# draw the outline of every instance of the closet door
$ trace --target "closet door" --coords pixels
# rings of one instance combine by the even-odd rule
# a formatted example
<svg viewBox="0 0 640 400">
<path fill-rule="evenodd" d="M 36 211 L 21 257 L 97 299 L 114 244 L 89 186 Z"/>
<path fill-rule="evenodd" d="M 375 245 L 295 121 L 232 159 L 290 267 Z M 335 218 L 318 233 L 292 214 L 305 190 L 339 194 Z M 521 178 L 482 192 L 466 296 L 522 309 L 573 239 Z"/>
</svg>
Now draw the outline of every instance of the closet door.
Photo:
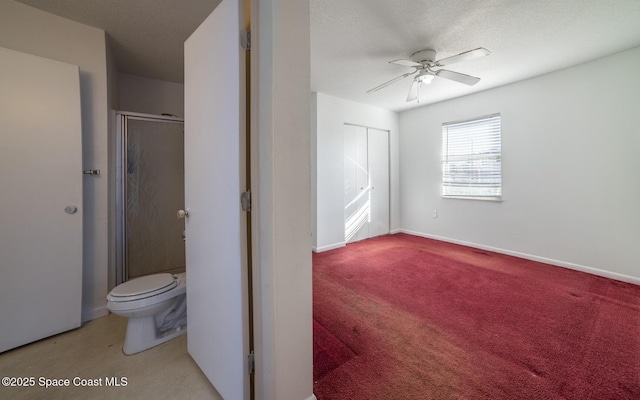
<svg viewBox="0 0 640 400">
<path fill-rule="evenodd" d="M 0 205 L 0 270 L 2 274 L 0 281 L 0 352 L 81 326 L 82 275 L 82 210 L 81 108 L 79 70 L 77 66 L 0 48 Z"/>
<path fill-rule="evenodd" d="M 370 187 L 370 220 L 368 230 L 368 237 L 373 237 L 389 233 L 390 225 L 390 219 L 389 212 L 390 208 L 389 193 L 389 132 L 377 129 L 367 128 L 368 158 L 369 162 L 368 166 Z"/>
<path fill-rule="evenodd" d="M 347 243 L 389 233 L 390 222 L 389 217 L 389 132 L 381 130 L 344 124 L 344 202 L 345 242 Z"/>
<path fill-rule="evenodd" d="M 367 140 L 367 129 L 363 127 L 350 125 L 344 125 L 344 201 L 345 243 L 364 239 L 369 237 L 370 203 L 370 197 Z"/>
</svg>

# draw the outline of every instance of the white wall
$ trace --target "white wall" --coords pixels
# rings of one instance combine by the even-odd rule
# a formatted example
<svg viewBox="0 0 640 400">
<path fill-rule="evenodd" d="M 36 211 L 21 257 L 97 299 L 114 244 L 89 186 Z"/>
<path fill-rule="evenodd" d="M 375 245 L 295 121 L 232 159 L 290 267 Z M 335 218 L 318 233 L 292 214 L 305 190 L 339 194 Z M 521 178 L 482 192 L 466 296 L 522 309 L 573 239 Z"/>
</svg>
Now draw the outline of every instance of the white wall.
<svg viewBox="0 0 640 400">
<path fill-rule="evenodd" d="M 640 47 L 625 52 L 521 82 L 406 112 L 400 113 L 401 222 L 405 231 L 499 250 L 620 279 L 640 282 L 640 273 L 637 249 L 640 238 L 640 132 L 637 121 L 640 98 Z M 491 114 L 502 113 L 503 203 L 440 198 L 441 172 L 441 123 Z M 432 210 L 438 210 L 438 218 L 432 218 Z"/>
<path fill-rule="evenodd" d="M 115 57 L 113 53 L 109 38 L 107 36 L 106 45 L 107 73 L 108 91 L 108 104 L 111 110 L 119 110 L 119 85 L 120 77 L 117 69 L 117 65 Z M 112 122 L 110 117 L 108 121 Z"/>
<path fill-rule="evenodd" d="M 108 174 L 108 192 L 110 195 L 108 201 L 108 280 L 107 291 L 115 287 L 116 278 L 115 276 L 116 254 L 116 231 L 115 229 L 116 213 L 116 129 L 115 116 L 113 111 L 108 114 Z M 109 37 L 107 35 L 106 45 L 108 97 L 107 103 L 111 111 L 112 110 L 119 110 L 119 99 L 118 92 L 119 75 L 115 58 L 110 43 Z"/>
<path fill-rule="evenodd" d="M 118 81 L 119 110 L 124 111 L 135 112 L 159 115 L 165 113 L 172 114 L 180 117 L 184 117 L 184 84 L 171 82 L 140 77 L 128 74 L 120 73 Z"/>
<path fill-rule="evenodd" d="M 254 276 L 257 292 L 255 303 L 257 316 L 256 369 L 256 398 L 266 400 L 296 400 L 313 399 L 312 303 L 310 160 L 310 113 L 309 98 L 310 76 L 310 55 L 309 2 L 294 0 L 255 0 L 251 2 L 252 38 L 251 65 L 258 68 L 252 70 L 252 124 L 254 153 L 252 170 L 254 217 L 253 234 L 258 237 L 254 244 Z"/>
<path fill-rule="evenodd" d="M 322 251 L 344 246 L 344 163 L 343 134 L 344 124 L 347 123 L 390 131 L 390 229 L 393 233 L 400 228 L 399 173 L 399 136 L 398 113 L 364 104 L 338 98 L 321 93 L 312 93 L 312 108 L 312 209 L 315 210 L 312 229 L 313 235 L 312 243 L 314 251 Z"/>
<path fill-rule="evenodd" d="M 27 53 L 80 66 L 80 70 L 82 129 L 83 169 L 101 169 L 101 176 L 83 176 L 84 235 L 83 258 L 83 321 L 108 314 L 106 306 L 108 258 L 108 127 L 107 66 L 105 36 L 104 31 L 74 22 L 13 1 L 0 1 L 0 46 Z M 37 118 L 38 114 L 33 114 L 32 118 Z"/>
</svg>

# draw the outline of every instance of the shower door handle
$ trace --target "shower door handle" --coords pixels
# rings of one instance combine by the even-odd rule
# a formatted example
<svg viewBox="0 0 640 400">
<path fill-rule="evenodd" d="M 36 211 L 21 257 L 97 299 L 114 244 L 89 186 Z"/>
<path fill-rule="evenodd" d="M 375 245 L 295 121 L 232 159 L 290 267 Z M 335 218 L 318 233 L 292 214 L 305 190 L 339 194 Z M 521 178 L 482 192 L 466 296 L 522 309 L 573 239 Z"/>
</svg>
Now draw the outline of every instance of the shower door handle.
<svg viewBox="0 0 640 400">
<path fill-rule="evenodd" d="M 177 218 L 179 219 L 188 218 L 189 216 L 189 209 L 185 209 L 187 210 L 178 210 L 177 214 Z"/>
</svg>

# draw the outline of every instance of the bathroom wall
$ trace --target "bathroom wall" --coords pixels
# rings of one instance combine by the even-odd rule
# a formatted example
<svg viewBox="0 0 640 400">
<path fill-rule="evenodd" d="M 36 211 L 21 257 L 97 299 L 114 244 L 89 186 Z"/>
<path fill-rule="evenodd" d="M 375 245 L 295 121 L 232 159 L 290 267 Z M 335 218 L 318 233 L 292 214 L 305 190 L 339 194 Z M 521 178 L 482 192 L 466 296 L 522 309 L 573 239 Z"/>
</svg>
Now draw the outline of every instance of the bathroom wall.
<svg viewBox="0 0 640 400">
<path fill-rule="evenodd" d="M 172 114 L 180 117 L 184 117 L 184 84 L 152 79 L 121 73 L 118 76 L 119 104 L 119 110 L 159 115 L 165 113 Z"/>
<path fill-rule="evenodd" d="M 3 0 L 0 4 L 0 46 L 30 54 L 68 63 L 78 65 L 80 69 L 83 169 L 101 169 L 101 176 L 83 176 L 83 209 L 84 213 L 83 236 L 83 321 L 107 315 L 108 311 L 106 307 L 108 259 L 108 108 L 107 58 L 105 32 L 13 1 Z M 24 110 L 29 119 L 39 117 L 31 110 Z"/>
<path fill-rule="evenodd" d="M 116 244 L 115 237 L 115 225 L 116 207 L 115 196 L 111 195 L 108 201 L 108 273 L 108 291 L 115 286 L 116 279 L 115 275 L 116 253 L 115 248 Z M 108 103 L 110 110 L 119 110 L 119 104 L 118 75 L 116 60 L 111 49 L 109 37 L 107 36 L 106 44 L 107 62 L 107 80 L 108 88 L 107 93 L 108 99 Z M 116 186 L 116 162 L 116 135 L 115 114 L 110 112 L 108 118 L 108 177 L 108 193 L 114 194 Z"/>
</svg>

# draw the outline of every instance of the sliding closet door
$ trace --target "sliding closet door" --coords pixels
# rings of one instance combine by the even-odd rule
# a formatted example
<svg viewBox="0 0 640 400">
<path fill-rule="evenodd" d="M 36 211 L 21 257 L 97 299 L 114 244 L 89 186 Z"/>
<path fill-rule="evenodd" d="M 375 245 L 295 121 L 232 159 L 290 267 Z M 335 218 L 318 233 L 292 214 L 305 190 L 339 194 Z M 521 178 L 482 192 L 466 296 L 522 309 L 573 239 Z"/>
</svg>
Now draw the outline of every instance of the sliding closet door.
<svg viewBox="0 0 640 400">
<path fill-rule="evenodd" d="M 368 237 L 373 237 L 389 233 L 390 228 L 389 173 L 389 132 L 376 129 L 368 128 L 367 133 L 369 168 L 370 196 L 370 217 Z"/>
</svg>

